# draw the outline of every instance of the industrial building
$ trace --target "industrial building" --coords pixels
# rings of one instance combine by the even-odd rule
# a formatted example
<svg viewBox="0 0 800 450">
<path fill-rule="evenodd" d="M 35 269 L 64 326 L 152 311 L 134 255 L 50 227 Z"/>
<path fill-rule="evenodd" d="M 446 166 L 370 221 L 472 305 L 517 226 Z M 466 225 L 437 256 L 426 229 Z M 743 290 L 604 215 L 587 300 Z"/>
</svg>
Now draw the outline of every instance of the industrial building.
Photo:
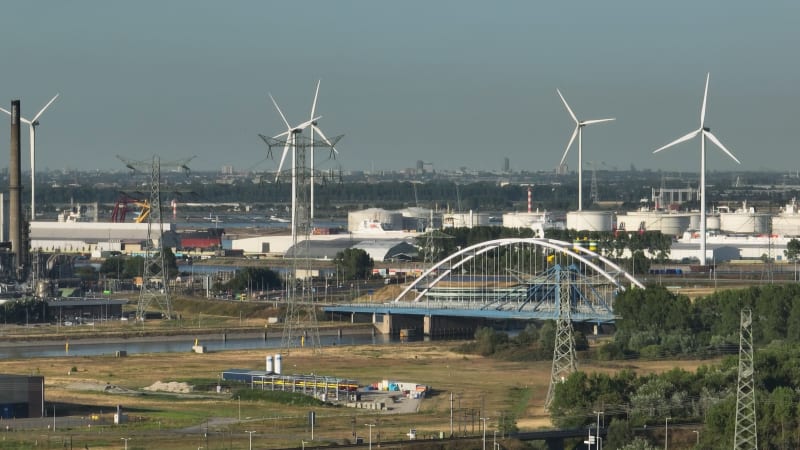
<svg viewBox="0 0 800 450">
<path fill-rule="evenodd" d="M 45 416 L 44 405 L 44 376 L 28 376 L 22 375 L 0 374 L 0 413 L 3 419 L 26 418 L 36 418 Z"/>
</svg>

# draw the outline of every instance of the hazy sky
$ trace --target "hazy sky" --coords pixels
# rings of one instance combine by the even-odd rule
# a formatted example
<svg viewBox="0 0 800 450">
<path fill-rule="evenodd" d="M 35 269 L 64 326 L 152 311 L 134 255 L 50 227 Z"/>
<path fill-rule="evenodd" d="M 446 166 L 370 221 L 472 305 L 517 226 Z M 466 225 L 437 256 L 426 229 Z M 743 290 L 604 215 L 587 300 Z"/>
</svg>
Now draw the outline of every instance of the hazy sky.
<svg viewBox="0 0 800 450">
<path fill-rule="evenodd" d="M 654 156 L 652 150 L 698 127 L 705 72 L 712 73 L 707 124 L 743 164 L 739 167 L 715 148 L 709 148 L 708 170 L 794 170 L 800 168 L 795 140 L 800 106 L 800 1 L 516 1 L 226 1 L 188 0 L 111 2 L 101 1 L 20 1 L 4 4 L 0 39 L 0 103 L 8 110 L 11 99 L 22 99 L 22 117 L 32 117 L 57 91 L 62 95 L 42 117 L 37 136 L 37 168 L 123 168 L 115 154 L 142 161 L 157 153 L 164 161 L 197 155 L 190 167 L 200 171 L 231 164 L 237 170 L 274 170 L 278 161 L 265 160 L 266 148 L 256 134 L 276 134 L 285 130 L 267 95 L 272 92 L 292 123 L 307 120 L 317 78 L 322 80 L 318 109 L 321 128 L 329 135 L 343 134 L 338 161 L 319 164 L 347 169 L 398 169 L 413 166 L 418 159 L 432 162 L 436 168 L 468 167 L 498 170 L 507 156 L 514 169 L 551 170 L 558 164 L 574 125 L 555 92 L 558 87 L 581 119 L 616 117 L 618 121 L 584 128 L 584 161 L 604 162 L 608 167 L 697 171 L 700 145 L 696 140 Z M 8 125 L 0 128 L 3 154 L 0 166 L 8 165 Z M 577 167 L 577 146 L 567 158 L 571 169 Z M 24 161 L 28 161 L 27 131 L 23 132 Z"/>
</svg>

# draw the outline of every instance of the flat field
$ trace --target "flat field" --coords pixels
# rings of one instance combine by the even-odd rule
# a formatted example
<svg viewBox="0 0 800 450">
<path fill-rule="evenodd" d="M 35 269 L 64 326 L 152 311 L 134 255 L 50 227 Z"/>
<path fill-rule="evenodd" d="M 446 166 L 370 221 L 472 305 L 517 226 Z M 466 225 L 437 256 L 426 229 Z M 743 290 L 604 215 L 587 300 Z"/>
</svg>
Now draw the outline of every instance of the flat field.
<svg viewBox="0 0 800 450">
<path fill-rule="evenodd" d="M 223 385 L 222 392 L 216 393 L 219 372 L 232 368 L 263 370 L 266 356 L 275 350 L 255 350 L 194 354 L 189 351 L 193 342 L 187 339 L 187 351 L 180 353 L 138 354 L 120 358 L 110 356 L 37 358 L 2 361 L 2 373 L 44 375 L 48 416 L 56 406 L 56 429 L 51 429 L 52 416 L 42 421 L 33 429 L 23 429 L 22 421 L 7 420 L 0 423 L 0 432 L 5 432 L 0 448 L 64 448 L 121 449 L 127 440 L 127 449 L 245 449 L 252 436 L 252 448 L 278 448 L 325 445 L 351 442 L 355 433 L 367 443 L 371 423 L 373 442 L 407 439 L 409 429 L 415 428 L 419 436 L 451 434 L 451 393 L 453 397 L 453 433 L 479 435 L 483 424 L 479 417 L 488 417 L 487 432 L 489 436 L 511 412 L 517 417 L 517 426 L 524 431 L 551 425 L 543 406 L 550 378 L 551 362 L 510 362 L 453 352 L 459 342 L 432 342 L 383 345 L 327 347 L 317 352 L 301 348 L 283 354 L 283 374 L 317 374 L 358 380 L 363 385 L 385 380 L 406 381 L 431 386 L 433 395 L 419 402 L 413 413 L 382 412 L 296 401 L 238 398 L 240 387 Z M 669 370 L 677 366 L 691 371 L 712 361 L 635 361 L 583 365 L 580 370 L 612 372 L 628 367 L 641 374 Z M 157 383 L 179 382 L 194 386 L 193 392 L 154 392 L 143 389 Z M 120 404 L 131 420 L 126 424 L 114 425 L 110 416 Z M 308 421 L 308 413 L 314 410 L 317 420 L 313 433 Z"/>
</svg>

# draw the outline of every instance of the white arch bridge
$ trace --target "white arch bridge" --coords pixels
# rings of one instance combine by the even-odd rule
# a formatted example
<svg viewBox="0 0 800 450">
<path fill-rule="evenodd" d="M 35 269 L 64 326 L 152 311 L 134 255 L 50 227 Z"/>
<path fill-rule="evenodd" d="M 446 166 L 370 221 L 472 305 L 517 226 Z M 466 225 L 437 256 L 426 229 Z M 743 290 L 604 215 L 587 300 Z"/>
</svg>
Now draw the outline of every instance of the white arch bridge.
<svg viewBox="0 0 800 450">
<path fill-rule="evenodd" d="M 372 314 L 372 319 L 381 330 L 384 316 L 423 316 L 426 335 L 436 326 L 431 321 L 449 320 L 447 327 L 460 320 L 471 320 L 472 328 L 481 320 L 545 320 L 558 318 L 562 299 L 570 299 L 570 320 L 574 322 L 609 323 L 614 321 L 614 299 L 618 293 L 632 287 L 645 288 L 641 283 L 608 258 L 579 245 L 558 240 L 539 238 L 509 238 L 487 241 L 462 249 L 431 266 L 397 295 L 382 302 L 341 304 L 323 308 L 328 313 L 351 313 L 354 320 L 358 314 Z M 396 321 L 384 326 L 382 332 L 392 333 L 403 327 L 402 322 Z M 414 329 L 413 320 L 409 319 L 408 324 Z"/>
</svg>

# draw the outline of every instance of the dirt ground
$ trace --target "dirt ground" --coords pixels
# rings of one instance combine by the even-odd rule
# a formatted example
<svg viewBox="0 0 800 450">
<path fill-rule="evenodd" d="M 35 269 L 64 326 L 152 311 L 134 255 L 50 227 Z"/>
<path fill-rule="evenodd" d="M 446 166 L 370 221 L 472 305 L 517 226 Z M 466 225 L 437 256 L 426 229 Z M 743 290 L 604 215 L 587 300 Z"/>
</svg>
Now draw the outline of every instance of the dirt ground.
<svg viewBox="0 0 800 450">
<path fill-rule="evenodd" d="M 265 355 L 275 353 L 273 349 L 231 351 L 203 354 L 184 353 L 131 355 L 122 359 L 111 356 L 39 358 L 3 361 L 3 373 L 44 374 L 47 404 L 57 403 L 58 410 L 80 415 L 109 414 L 120 404 L 134 419 L 130 425 L 105 428 L 102 436 L 78 430 L 69 430 L 78 439 L 85 439 L 90 448 L 118 448 L 119 439 L 128 435 L 159 439 L 158 448 L 171 449 L 197 448 L 204 436 L 227 436 L 235 449 L 244 445 L 247 429 L 259 432 L 259 447 L 288 445 L 309 432 L 306 419 L 308 407 L 283 406 L 265 409 L 259 402 L 237 401 L 225 388 L 218 394 L 212 386 L 222 370 L 233 368 L 263 370 Z M 496 429 L 503 411 L 524 411 L 516 422 L 521 431 L 551 426 L 544 404 L 551 373 L 551 362 L 508 362 L 453 352 L 454 341 L 381 345 L 327 347 L 318 352 L 305 348 L 283 354 L 283 374 L 317 374 L 358 380 L 362 384 L 376 383 L 382 380 L 406 381 L 431 386 L 433 395 L 410 407 L 416 412 L 404 414 L 384 414 L 374 411 L 319 407 L 317 413 L 320 423 L 316 438 L 339 443 L 364 432 L 363 423 L 379 423 L 382 440 L 402 439 L 411 427 L 425 434 L 450 433 L 451 404 L 454 411 L 454 431 L 471 432 L 480 426 L 480 417 L 490 417 L 487 428 Z M 631 369 L 640 374 L 666 371 L 678 367 L 691 371 L 711 361 L 634 361 L 582 365 L 579 370 L 610 372 Z M 520 405 L 519 389 L 531 392 Z M 208 386 L 191 386 L 203 379 Z M 167 430 L 183 430 L 179 436 Z"/>
</svg>

